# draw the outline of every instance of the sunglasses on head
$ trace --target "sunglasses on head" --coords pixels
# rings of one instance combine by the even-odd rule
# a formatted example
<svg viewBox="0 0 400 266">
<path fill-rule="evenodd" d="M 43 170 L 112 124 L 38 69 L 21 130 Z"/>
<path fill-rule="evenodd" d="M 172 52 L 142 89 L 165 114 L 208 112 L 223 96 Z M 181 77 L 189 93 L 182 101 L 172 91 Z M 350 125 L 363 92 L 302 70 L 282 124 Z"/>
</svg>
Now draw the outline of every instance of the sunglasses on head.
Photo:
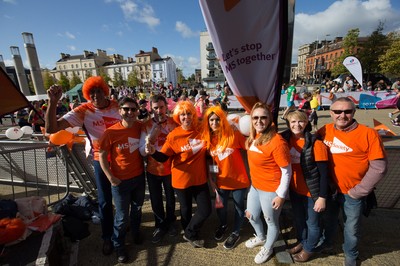
<svg viewBox="0 0 400 266">
<path fill-rule="evenodd" d="M 352 109 L 348 109 L 346 110 L 331 110 L 333 113 L 338 115 L 342 113 L 348 114 L 352 114 L 354 110 Z"/>
<path fill-rule="evenodd" d="M 137 111 L 137 108 L 132 107 L 134 108 L 128 107 L 121 107 L 121 109 L 122 109 L 126 112 L 130 111 L 135 112 Z"/>
</svg>

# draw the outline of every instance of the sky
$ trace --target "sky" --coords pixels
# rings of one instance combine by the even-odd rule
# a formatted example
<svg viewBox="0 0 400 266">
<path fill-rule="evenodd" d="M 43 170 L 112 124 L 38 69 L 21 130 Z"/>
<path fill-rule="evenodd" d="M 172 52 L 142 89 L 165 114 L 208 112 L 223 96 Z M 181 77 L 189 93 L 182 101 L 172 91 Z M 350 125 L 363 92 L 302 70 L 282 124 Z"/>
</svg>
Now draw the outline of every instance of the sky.
<svg viewBox="0 0 400 266">
<path fill-rule="evenodd" d="M 21 32 L 31 32 L 33 36 L 41 67 L 52 69 L 60 58 L 60 52 L 73 55 L 82 54 L 84 50 L 96 52 L 97 49 L 106 50 L 108 54 L 119 54 L 131 58 L 141 50 L 150 51 L 155 46 L 162 57 L 172 57 L 178 68 L 182 69 L 185 76 L 193 74 L 195 69 L 200 67 L 200 48 L 199 33 L 206 30 L 198 0 L 171 0 L 167 1 L 151 0 L 44 0 L 37 1 L 26 0 L 0 0 L 0 52 L 6 65 L 14 65 L 10 51 L 10 46 L 18 46 L 25 66 L 28 66 Z M 384 33 L 400 30 L 400 0 L 395 0 L 295 0 L 295 21 L 292 56 L 292 63 L 297 62 L 297 50 L 299 46 L 318 40 L 330 40 L 338 36 L 345 36 L 349 29 L 360 28 L 360 36 L 367 36 L 377 28 L 379 21 L 385 22 Z"/>
</svg>

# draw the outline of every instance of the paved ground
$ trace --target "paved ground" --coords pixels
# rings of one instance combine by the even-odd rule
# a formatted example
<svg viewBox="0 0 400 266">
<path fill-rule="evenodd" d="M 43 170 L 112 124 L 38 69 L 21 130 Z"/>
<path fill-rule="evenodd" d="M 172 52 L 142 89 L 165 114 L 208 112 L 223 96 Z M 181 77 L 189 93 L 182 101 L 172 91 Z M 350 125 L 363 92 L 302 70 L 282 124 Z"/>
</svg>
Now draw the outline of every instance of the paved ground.
<svg viewBox="0 0 400 266">
<path fill-rule="evenodd" d="M 252 265 L 254 257 L 259 249 L 247 249 L 243 243 L 252 236 L 253 232 L 251 225 L 247 222 L 244 224 L 239 245 L 234 250 L 224 250 L 222 242 L 213 241 L 213 234 L 217 224 L 215 210 L 205 224 L 202 235 L 206 242 L 205 248 L 195 249 L 183 240 L 181 235 L 174 237 L 167 237 L 158 244 L 152 244 L 150 240 L 153 229 L 153 217 L 150 206 L 150 202 L 146 200 L 143 209 L 143 232 L 146 239 L 143 245 L 137 246 L 128 243 L 128 249 L 130 257 L 128 265 Z M 363 235 L 360 245 L 360 258 L 363 265 L 399 265 L 400 247 L 400 209 L 375 209 L 369 218 L 363 220 Z M 100 225 L 90 224 L 91 236 L 80 241 L 77 259 L 77 265 L 117 265 L 115 254 L 106 257 L 101 254 Z M 390 110 L 357 110 L 355 118 L 361 123 L 374 127 L 373 118 L 385 124 L 400 137 L 400 128 L 392 126 L 387 115 Z M 338 240 L 331 254 L 320 254 L 304 265 L 342 265 L 344 257 L 341 247 L 342 236 L 338 234 Z M 294 241 L 294 233 L 291 224 L 291 212 L 287 204 L 281 218 L 281 227 L 284 239 L 291 245 Z M 329 111 L 321 111 L 318 113 L 320 118 L 319 126 L 330 122 Z M 400 146 L 399 138 L 385 138 L 385 146 Z M 265 265 L 285 265 L 278 262 L 277 256 L 273 256 Z M 287 128 L 282 121 L 278 121 L 280 129 Z M 0 133 L 4 133 L 6 127 L 0 127 Z M 4 123 L 9 125 L 9 118 Z"/>
</svg>

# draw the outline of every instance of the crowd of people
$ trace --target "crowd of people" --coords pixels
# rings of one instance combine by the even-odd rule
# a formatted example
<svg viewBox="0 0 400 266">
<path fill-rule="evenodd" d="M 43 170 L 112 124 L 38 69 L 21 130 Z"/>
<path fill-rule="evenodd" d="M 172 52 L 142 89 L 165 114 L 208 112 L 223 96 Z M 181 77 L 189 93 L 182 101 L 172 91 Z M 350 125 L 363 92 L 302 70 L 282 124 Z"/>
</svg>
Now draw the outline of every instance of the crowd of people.
<svg viewBox="0 0 400 266">
<path fill-rule="evenodd" d="M 224 248 L 230 250 L 236 247 L 241 236 L 241 228 L 246 218 L 256 233 L 244 242 L 248 249 L 261 247 L 253 261 L 258 264 L 266 262 L 273 255 L 273 245 L 279 234 L 279 217 L 286 200 L 290 198 L 294 215 L 297 243 L 288 250 L 296 262 L 306 262 L 324 250 L 331 248 L 334 243 L 340 209 L 343 213 L 345 265 L 356 265 L 360 235 L 360 222 L 366 201 L 377 183 L 385 174 L 387 167 L 386 155 L 380 138 L 376 131 L 358 123 L 354 118 L 356 110 L 354 103 L 348 98 L 340 97 L 332 103 L 330 113 L 333 123 L 314 129 L 316 134 L 311 134 L 311 123 L 308 116 L 316 107 L 311 104 L 313 97 L 318 98 L 318 92 L 310 96 L 309 110 L 289 110 L 284 114 L 288 129 L 282 133 L 277 132 L 270 106 L 260 102 L 255 104 L 250 113 L 249 135 L 246 139 L 237 128 L 228 121 L 227 110 L 223 105 L 223 93 L 220 102 L 206 103 L 207 95 L 200 92 L 197 100 L 191 101 L 188 97 L 178 100 L 174 110 L 168 110 L 167 98 L 162 93 L 141 99 L 127 95 L 117 97 L 119 101 L 112 100 L 109 88 L 101 77 L 91 77 L 83 84 L 83 95 L 87 101 L 57 118 L 57 104 L 62 96 L 62 88 L 56 85 L 49 89 L 45 129 L 50 134 L 69 127 L 80 126 L 86 131 L 92 146 L 103 241 L 102 253 L 109 256 L 115 249 L 118 263 L 128 262 L 129 255 L 125 248 L 125 238 L 129 227 L 135 244 L 139 245 L 144 241 L 140 226 L 146 179 L 149 190 L 152 210 L 154 215 L 154 230 L 151 241 L 157 244 L 167 236 L 174 237 L 178 234 L 175 196 L 179 203 L 180 221 L 184 240 L 197 248 L 204 247 L 202 232 L 213 209 L 212 195 L 222 200 L 215 207 L 219 222 L 214 235 L 215 241 L 224 241 Z M 228 201 L 231 194 L 234 208 L 233 226 L 229 229 L 228 214 Z M 141 105 L 150 103 L 146 119 L 139 119 Z M 242 151 L 247 152 L 249 173 L 242 158 Z M 198 206 L 193 209 L 193 199 Z"/>
</svg>

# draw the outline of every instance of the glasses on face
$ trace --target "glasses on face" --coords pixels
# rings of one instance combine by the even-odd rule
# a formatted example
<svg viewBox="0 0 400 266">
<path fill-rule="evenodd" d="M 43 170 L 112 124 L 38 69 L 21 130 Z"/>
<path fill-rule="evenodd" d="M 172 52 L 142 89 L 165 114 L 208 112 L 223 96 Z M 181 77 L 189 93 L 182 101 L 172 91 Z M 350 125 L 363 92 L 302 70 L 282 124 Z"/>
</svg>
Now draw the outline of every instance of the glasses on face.
<svg viewBox="0 0 400 266">
<path fill-rule="evenodd" d="M 254 116 L 251 118 L 255 121 L 259 120 L 259 119 L 263 120 L 267 120 L 268 118 L 268 116 Z"/>
<path fill-rule="evenodd" d="M 347 109 L 345 110 L 330 110 L 335 114 L 340 115 L 342 113 L 348 114 L 352 114 L 353 113 L 353 109 Z"/>
<path fill-rule="evenodd" d="M 122 109 L 126 112 L 130 111 L 135 112 L 137 111 L 137 108 L 131 107 L 133 108 L 129 107 L 121 107 L 121 109 Z"/>
</svg>

